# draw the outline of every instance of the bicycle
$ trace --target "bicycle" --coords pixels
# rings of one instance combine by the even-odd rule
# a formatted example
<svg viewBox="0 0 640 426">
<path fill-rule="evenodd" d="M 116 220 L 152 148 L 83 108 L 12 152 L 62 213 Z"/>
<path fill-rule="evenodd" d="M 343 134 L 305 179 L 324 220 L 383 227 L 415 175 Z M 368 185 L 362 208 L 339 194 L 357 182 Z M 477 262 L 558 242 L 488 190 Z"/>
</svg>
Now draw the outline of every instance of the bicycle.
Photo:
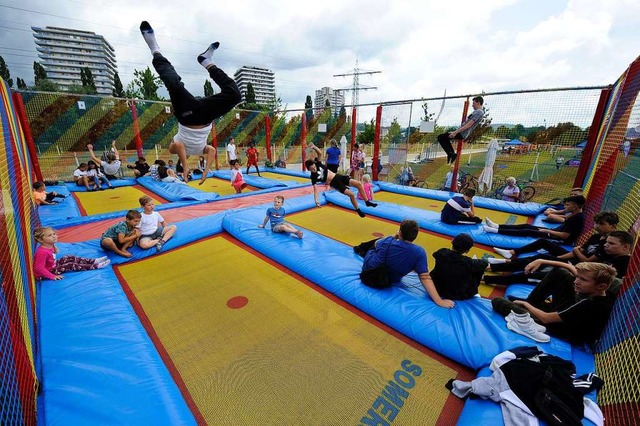
<svg viewBox="0 0 640 426">
<path fill-rule="evenodd" d="M 396 178 L 396 183 L 400 185 L 414 187 L 423 188 L 428 189 L 428 184 L 423 180 L 417 180 L 414 178 L 407 178 L 403 179 L 402 175 L 398 175 Z"/>
<path fill-rule="evenodd" d="M 472 189 L 476 190 L 479 186 L 478 182 L 478 178 L 472 175 L 461 170 L 458 170 L 458 180 L 459 192 L 462 192 L 467 189 Z"/>
</svg>

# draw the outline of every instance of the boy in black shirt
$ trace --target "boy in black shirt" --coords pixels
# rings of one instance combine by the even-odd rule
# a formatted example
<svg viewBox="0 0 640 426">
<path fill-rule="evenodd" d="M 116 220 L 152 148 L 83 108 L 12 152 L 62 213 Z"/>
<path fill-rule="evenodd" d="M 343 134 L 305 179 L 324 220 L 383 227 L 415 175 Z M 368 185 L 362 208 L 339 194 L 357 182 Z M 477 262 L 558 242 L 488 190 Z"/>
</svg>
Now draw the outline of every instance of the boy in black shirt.
<svg viewBox="0 0 640 426">
<path fill-rule="evenodd" d="M 523 236 L 528 236 L 543 239 L 559 240 L 563 244 L 573 244 L 578 238 L 582 232 L 584 221 L 584 216 L 582 209 L 585 203 L 585 198 L 582 196 L 572 196 L 566 198 L 564 202 L 566 210 L 570 212 L 570 216 L 566 218 L 565 222 L 555 229 L 540 227 L 528 224 L 510 225 L 497 225 L 488 218 L 485 219 L 487 224 L 484 227 L 485 232 L 497 233 L 502 235 Z M 493 248 L 497 253 L 508 259 L 515 255 L 542 248 L 535 245 L 544 243 L 535 242 L 525 246 L 525 249 L 506 250 L 498 248 Z"/>
<path fill-rule="evenodd" d="M 337 190 L 341 193 L 349 197 L 354 208 L 360 217 L 364 218 L 365 214 L 360 210 L 356 196 L 350 188 L 350 186 L 355 186 L 367 206 L 372 207 L 376 207 L 378 203 L 374 203 L 369 200 L 361 182 L 343 175 L 332 172 L 318 159 L 322 157 L 322 151 L 313 144 L 308 144 L 316 152 L 316 158 L 313 160 L 305 160 L 305 166 L 311 173 L 310 177 L 314 192 L 314 199 L 317 207 L 320 207 L 318 195 L 317 183 L 324 183 Z"/>
<path fill-rule="evenodd" d="M 473 298 L 478 292 L 478 287 L 484 271 L 489 263 L 486 260 L 469 258 L 468 256 L 464 256 L 473 246 L 474 242 L 471 236 L 465 233 L 460 233 L 452 241 L 452 250 L 443 247 L 432 254 L 435 259 L 435 266 L 430 274 L 437 291 L 441 298 L 455 300 L 463 300 Z"/>
<path fill-rule="evenodd" d="M 616 272 L 613 267 L 601 263 L 583 262 L 575 266 L 562 263 L 558 266 L 565 269 L 555 268 L 536 286 L 526 300 L 516 300 L 512 302 L 506 299 L 498 298 L 492 300 L 493 309 L 505 317 L 511 316 L 511 322 L 517 325 L 509 328 L 515 331 L 519 328 L 518 324 L 526 324 L 530 314 L 538 322 L 544 325 L 550 334 L 576 344 L 593 344 L 599 338 L 607 323 L 616 297 L 606 291 L 614 280 Z"/>
<path fill-rule="evenodd" d="M 614 212 L 605 211 L 594 215 L 594 228 L 595 232 L 584 244 L 574 247 L 572 251 L 565 250 L 560 244 L 541 239 L 519 249 L 518 252 L 531 252 L 543 248 L 549 254 L 538 254 L 527 257 L 507 260 L 493 258 L 489 259 L 491 272 L 513 272 L 524 271 L 525 267 L 532 262 L 539 259 L 567 261 L 574 264 L 581 262 L 597 262 L 606 257 L 605 243 L 610 232 L 615 232 L 620 217 Z M 516 283 L 524 283 L 531 279 L 539 280 L 544 277 L 545 272 L 536 272 L 528 275 L 516 274 L 503 276 L 499 275 L 487 275 L 483 278 L 486 284 L 503 285 L 508 285 Z"/>
</svg>

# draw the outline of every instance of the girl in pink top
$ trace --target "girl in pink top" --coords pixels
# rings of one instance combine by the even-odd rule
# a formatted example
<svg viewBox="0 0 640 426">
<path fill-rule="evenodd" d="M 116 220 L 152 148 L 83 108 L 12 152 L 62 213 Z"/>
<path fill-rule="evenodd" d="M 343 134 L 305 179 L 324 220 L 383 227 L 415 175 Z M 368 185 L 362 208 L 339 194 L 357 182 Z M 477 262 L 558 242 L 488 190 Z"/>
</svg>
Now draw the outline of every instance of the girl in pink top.
<svg viewBox="0 0 640 426">
<path fill-rule="evenodd" d="M 362 182 L 364 191 L 370 201 L 374 199 L 373 196 L 373 186 L 371 182 L 371 178 L 369 174 L 364 174 L 362 177 Z M 359 192 L 357 198 L 359 199 L 363 199 Z"/>
<path fill-rule="evenodd" d="M 34 261 L 34 271 L 36 279 L 59 280 L 63 278 L 62 273 L 70 271 L 82 271 L 102 268 L 110 264 L 110 260 L 106 256 L 96 259 L 84 258 L 68 255 L 56 260 L 56 255 L 58 252 L 56 245 L 58 239 L 56 231 L 50 227 L 41 227 L 34 230 L 34 238 L 39 245 L 35 252 Z"/>
</svg>

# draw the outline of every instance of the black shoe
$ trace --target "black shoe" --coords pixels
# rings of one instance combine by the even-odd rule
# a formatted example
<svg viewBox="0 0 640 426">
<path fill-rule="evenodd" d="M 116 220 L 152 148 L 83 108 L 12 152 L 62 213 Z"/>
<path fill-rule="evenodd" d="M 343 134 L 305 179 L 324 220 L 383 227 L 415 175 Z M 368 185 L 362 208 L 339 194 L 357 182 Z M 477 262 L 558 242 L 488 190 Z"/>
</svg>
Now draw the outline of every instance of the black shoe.
<svg viewBox="0 0 640 426">
<path fill-rule="evenodd" d="M 377 207 L 377 203 L 374 203 L 368 200 L 366 201 L 365 202 L 366 206 L 371 207 Z"/>
<path fill-rule="evenodd" d="M 361 218 L 364 218 L 366 216 L 365 213 L 364 213 L 359 209 L 356 210 L 358 214 Z"/>
<path fill-rule="evenodd" d="M 454 153 L 451 156 L 451 160 L 450 162 L 452 165 L 455 161 L 457 157 L 457 155 L 458 154 Z"/>
</svg>

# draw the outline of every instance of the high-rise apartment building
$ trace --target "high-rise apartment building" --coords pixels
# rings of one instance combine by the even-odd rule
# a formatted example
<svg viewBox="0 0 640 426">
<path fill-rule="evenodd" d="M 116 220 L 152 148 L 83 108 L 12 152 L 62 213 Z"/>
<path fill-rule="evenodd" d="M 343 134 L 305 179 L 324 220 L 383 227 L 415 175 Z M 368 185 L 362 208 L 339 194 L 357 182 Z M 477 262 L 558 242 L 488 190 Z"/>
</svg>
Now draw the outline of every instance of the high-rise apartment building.
<svg viewBox="0 0 640 426">
<path fill-rule="evenodd" d="M 328 101 L 331 108 L 334 113 L 340 108 L 345 105 L 344 92 L 339 90 L 334 90 L 329 87 L 324 87 L 320 89 L 315 91 L 314 108 L 314 112 L 316 115 L 322 112 Z"/>
<path fill-rule="evenodd" d="M 275 77 L 274 72 L 269 69 L 250 66 L 243 66 L 234 73 L 234 78 L 242 95 L 242 99 L 244 103 L 248 85 L 250 82 L 253 87 L 255 95 L 256 103 L 263 105 L 267 105 L 273 102 L 276 96 L 275 87 Z"/>
<path fill-rule="evenodd" d="M 81 85 L 81 69 L 86 67 L 91 70 L 98 94 L 111 95 L 114 84 L 114 77 L 117 67 L 114 49 L 103 37 L 92 32 L 54 27 L 41 28 L 37 27 L 32 27 L 40 61 L 46 72 L 49 79 L 59 85 L 62 91 L 72 85 Z"/>
</svg>

